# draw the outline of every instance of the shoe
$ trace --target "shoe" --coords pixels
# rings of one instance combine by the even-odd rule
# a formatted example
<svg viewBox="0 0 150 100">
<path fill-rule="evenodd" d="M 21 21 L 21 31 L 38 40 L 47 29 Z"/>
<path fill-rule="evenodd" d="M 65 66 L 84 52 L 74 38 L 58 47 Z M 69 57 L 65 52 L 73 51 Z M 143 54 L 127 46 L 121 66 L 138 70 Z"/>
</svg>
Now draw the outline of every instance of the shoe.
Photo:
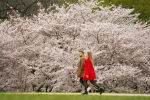
<svg viewBox="0 0 150 100">
<path fill-rule="evenodd" d="M 91 87 L 88 87 L 87 90 L 88 93 L 91 89 Z"/>
<path fill-rule="evenodd" d="M 86 90 L 81 93 L 83 95 L 88 95 L 88 92 Z"/>
<path fill-rule="evenodd" d="M 103 92 L 104 94 L 104 89 L 103 88 L 99 88 L 100 96 Z"/>
</svg>

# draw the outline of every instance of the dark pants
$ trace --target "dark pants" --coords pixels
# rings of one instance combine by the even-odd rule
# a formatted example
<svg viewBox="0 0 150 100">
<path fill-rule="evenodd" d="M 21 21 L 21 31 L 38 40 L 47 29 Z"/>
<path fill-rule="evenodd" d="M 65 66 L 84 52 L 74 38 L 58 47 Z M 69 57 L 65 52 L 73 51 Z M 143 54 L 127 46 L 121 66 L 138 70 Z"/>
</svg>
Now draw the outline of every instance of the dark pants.
<svg viewBox="0 0 150 100">
<path fill-rule="evenodd" d="M 80 82 L 84 87 L 84 84 L 83 77 L 81 77 L 79 81 L 80 81 Z"/>
<path fill-rule="evenodd" d="M 93 86 L 94 85 L 95 88 L 98 89 L 100 88 L 96 82 L 95 80 L 90 80 L 90 82 Z M 88 87 L 88 85 L 87 81 L 89 80 L 84 80 L 84 86 L 86 91 Z"/>
</svg>

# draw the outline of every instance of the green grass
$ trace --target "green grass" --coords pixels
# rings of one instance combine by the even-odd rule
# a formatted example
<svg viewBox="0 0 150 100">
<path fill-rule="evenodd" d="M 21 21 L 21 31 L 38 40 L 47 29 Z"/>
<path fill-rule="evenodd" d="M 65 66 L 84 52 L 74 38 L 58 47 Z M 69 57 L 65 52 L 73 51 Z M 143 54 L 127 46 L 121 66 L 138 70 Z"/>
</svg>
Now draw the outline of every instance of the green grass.
<svg viewBox="0 0 150 100">
<path fill-rule="evenodd" d="M 1 93 L 0 96 L 0 100 L 150 100 L 150 97 L 134 96 L 105 96 L 101 95 L 103 96 L 95 95 L 58 95 L 54 94 L 56 95 L 48 94 L 19 94 L 13 93 L 9 94 L 5 93 Z"/>
<path fill-rule="evenodd" d="M 139 16 L 139 20 L 143 22 L 144 24 L 144 22 L 148 22 L 150 25 L 150 0 L 103 0 L 105 1 L 101 4 L 104 6 L 111 6 L 109 5 L 113 4 L 117 6 L 121 6 L 120 5 L 124 8 L 127 8 L 132 9 L 133 8 L 134 9 L 133 13 L 139 13 L 140 15 Z M 74 3 L 78 1 L 79 0 L 71 0 L 73 4 Z M 101 0 L 95 0 L 98 1 L 103 1 Z M 69 0 L 64 0 L 67 1 Z"/>
<path fill-rule="evenodd" d="M 135 10 L 131 13 L 135 14 L 133 13 L 139 13 L 140 14 L 139 17 L 139 21 L 144 22 L 142 23 L 148 22 L 149 25 L 150 23 L 150 0 L 103 0 L 105 1 L 101 4 L 99 5 L 102 6 L 100 5 L 105 6 L 111 6 L 112 4 L 116 6 L 120 6 L 120 5 L 124 8 L 134 9 Z M 72 3 L 75 3 L 79 0 L 71 0 Z M 101 0 L 95 0 L 98 1 L 103 1 Z M 64 0 L 67 1 L 69 0 Z"/>
<path fill-rule="evenodd" d="M 117 6 L 121 5 L 123 8 L 131 8 L 129 9 L 134 8 L 133 14 L 134 13 L 140 13 L 139 17 L 140 21 L 144 22 L 148 22 L 150 25 L 150 0 L 104 0 L 103 6 L 104 4 L 104 6 L 108 6 L 112 4 L 113 4 Z M 98 0 L 100 1 L 102 0 Z"/>
</svg>

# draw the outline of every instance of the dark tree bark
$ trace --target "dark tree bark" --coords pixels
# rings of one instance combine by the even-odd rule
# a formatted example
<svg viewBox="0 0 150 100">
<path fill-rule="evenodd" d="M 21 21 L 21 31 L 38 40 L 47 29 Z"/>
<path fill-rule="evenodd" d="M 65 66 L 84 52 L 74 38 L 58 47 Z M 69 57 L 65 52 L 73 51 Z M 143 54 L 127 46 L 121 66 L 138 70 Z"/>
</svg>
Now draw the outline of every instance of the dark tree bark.
<svg viewBox="0 0 150 100">
<path fill-rule="evenodd" d="M 33 14 L 37 14 L 38 12 L 39 7 L 37 5 L 38 2 L 41 2 L 42 3 L 44 8 L 46 9 L 50 6 L 53 6 L 53 4 L 59 4 L 59 2 L 63 2 L 60 0 L 0 0 L 0 19 L 7 19 L 9 18 L 9 14 L 13 14 L 12 12 L 13 10 L 18 12 L 21 16 L 27 16 L 29 17 L 33 15 Z M 63 1 L 64 2 L 65 0 Z"/>
</svg>

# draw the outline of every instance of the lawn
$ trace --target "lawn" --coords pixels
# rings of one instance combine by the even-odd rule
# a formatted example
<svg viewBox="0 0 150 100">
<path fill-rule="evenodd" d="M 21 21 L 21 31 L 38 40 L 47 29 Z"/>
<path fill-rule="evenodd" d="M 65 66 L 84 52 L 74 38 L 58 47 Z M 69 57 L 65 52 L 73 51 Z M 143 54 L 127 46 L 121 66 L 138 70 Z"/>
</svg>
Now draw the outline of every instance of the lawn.
<svg viewBox="0 0 150 100">
<path fill-rule="evenodd" d="M 106 6 L 111 6 L 109 5 L 113 4 L 117 6 L 121 6 L 120 5 L 124 8 L 134 9 L 133 13 L 139 13 L 140 14 L 139 17 L 139 21 L 146 22 L 148 22 L 150 25 L 150 0 L 97 0 L 99 1 L 103 1 L 105 2 L 101 3 L 101 5 Z M 64 0 L 66 1 L 70 1 L 73 2 L 71 3 L 76 2 L 80 0 Z"/>
<path fill-rule="evenodd" d="M 123 8 L 134 8 L 133 14 L 134 13 L 140 13 L 139 18 L 141 21 L 145 22 L 149 22 L 150 25 L 150 0 L 104 0 L 104 1 L 103 5 L 107 5 L 107 6 L 111 4 L 113 4 L 117 6 L 122 5 Z M 98 0 L 100 1 L 102 0 Z"/>
<path fill-rule="evenodd" d="M 112 96 L 100 95 L 102 96 L 98 95 L 72 95 L 56 94 L 35 94 L 37 93 L 33 94 L 24 94 L 8 93 L 10 94 L 4 93 L 0 93 L 0 100 L 150 100 L 150 97 L 138 96 Z"/>
</svg>

